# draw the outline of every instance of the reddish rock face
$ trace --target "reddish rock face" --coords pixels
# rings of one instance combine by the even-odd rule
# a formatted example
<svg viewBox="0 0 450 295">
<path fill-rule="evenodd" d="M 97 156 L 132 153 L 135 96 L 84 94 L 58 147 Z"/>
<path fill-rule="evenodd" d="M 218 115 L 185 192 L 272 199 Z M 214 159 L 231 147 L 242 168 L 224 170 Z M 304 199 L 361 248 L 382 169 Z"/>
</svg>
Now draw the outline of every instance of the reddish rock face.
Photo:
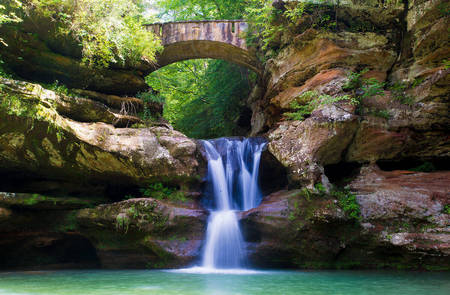
<svg viewBox="0 0 450 295">
<path fill-rule="evenodd" d="M 361 213 L 361 220 L 356 222 L 346 217 L 345 211 L 340 208 L 338 201 L 325 195 L 312 194 L 308 196 L 301 191 L 282 191 L 266 197 L 260 206 L 241 214 L 241 222 L 249 250 L 251 262 L 258 266 L 267 267 L 344 268 L 351 267 L 366 268 L 448 269 L 450 262 L 450 237 L 448 229 L 450 225 L 450 216 L 443 207 L 450 204 L 450 172 L 418 173 L 403 171 L 382 171 L 371 165 L 362 169 L 360 174 L 351 184 L 351 190 L 356 194 Z"/>
<path fill-rule="evenodd" d="M 444 66 L 443 60 L 450 60 L 447 34 L 448 20 L 439 8 L 443 1 L 412 1 L 404 12 L 400 4 L 385 10 L 369 8 L 373 3 L 359 3 L 368 14 L 363 16 L 350 6 L 342 8 L 341 16 L 371 23 L 389 28 L 385 34 L 374 32 L 323 32 L 312 29 L 300 30 L 298 35 L 285 38 L 278 55 L 268 61 L 265 75 L 268 79 L 267 89 L 258 103 L 253 103 L 253 135 L 266 129 L 269 140 L 269 151 L 288 169 L 291 186 L 310 185 L 323 179 L 323 166 L 343 161 L 347 162 L 372 163 L 381 160 L 400 160 L 405 158 L 428 159 L 445 159 L 450 153 L 448 130 L 450 119 L 448 115 L 448 98 L 450 94 L 450 70 Z M 349 72 L 359 72 L 364 69 L 369 70 L 361 77 L 365 79 L 374 78 L 384 85 L 384 94 L 364 98 L 356 113 L 352 109 L 347 116 L 336 115 L 340 111 L 328 106 L 318 106 L 307 120 L 300 122 L 286 121 L 282 113 L 290 111 L 290 103 L 307 91 L 317 92 L 316 99 L 321 95 L 341 96 L 349 93 L 342 88 L 349 79 Z M 407 31 L 403 39 L 402 29 Z M 392 24 L 400 20 L 396 26 Z"/>
</svg>

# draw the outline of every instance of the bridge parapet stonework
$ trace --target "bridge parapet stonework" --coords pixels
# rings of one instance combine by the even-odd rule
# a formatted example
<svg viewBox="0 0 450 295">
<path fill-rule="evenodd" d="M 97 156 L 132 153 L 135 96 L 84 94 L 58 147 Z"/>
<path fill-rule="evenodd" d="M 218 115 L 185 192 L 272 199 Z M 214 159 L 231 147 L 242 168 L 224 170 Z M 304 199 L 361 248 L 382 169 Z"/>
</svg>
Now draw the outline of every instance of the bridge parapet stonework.
<svg viewBox="0 0 450 295">
<path fill-rule="evenodd" d="M 199 58 L 209 58 L 222 59 L 247 67 L 260 74 L 261 70 L 260 64 L 256 57 L 248 51 L 244 34 L 248 27 L 247 23 L 241 20 L 213 20 L 211 21 L 187 21 L 164 23 L 159 23 L 146 25 L 146 29 L 161 38 L 164 51 L 159 55 L 156 69 L 174 62 L 190 59 Z"/>
</svg>

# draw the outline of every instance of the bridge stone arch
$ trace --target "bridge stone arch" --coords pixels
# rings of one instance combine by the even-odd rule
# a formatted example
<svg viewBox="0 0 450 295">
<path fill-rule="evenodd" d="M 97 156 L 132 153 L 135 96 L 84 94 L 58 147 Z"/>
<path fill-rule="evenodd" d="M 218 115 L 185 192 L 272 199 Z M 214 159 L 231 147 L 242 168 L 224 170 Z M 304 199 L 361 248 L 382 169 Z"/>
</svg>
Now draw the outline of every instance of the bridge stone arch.
<svg viewBox="0 0 450 295">
<path fill-rule="evenodd" d="M 145 25 L 147 30 L 152 32 L 161 38 L 164 49 L 157 57 L 157 63 L 153 71 L 172 63 L 190 59 L 205 58 L 222 59 L 248 68 L 254 71 L 260 76 L 262 73 L 262 68 L 256 56 L 248 50 L 243 34 L 247 29 L 248 26 L 246 22 L 239 20 L 213 20 L 209 21 L 187 21 L 163 23 L 158 23 Z"/>
</svg>

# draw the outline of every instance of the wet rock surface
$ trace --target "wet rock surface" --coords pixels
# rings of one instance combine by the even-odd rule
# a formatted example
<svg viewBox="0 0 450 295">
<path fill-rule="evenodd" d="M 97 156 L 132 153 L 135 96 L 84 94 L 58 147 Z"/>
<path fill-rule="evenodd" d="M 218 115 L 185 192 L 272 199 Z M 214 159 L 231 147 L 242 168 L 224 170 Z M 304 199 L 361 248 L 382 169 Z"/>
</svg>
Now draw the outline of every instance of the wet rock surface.
<svg viewBox="0 0 450 295">
<path fill-rule="evenodd" d="M 241 222 L 248 247 L 250 261 L 255 265 L 262 267 L 327 268 L 386 268 L 439 270 L 449 268 L 450 214 L 445 209 L 450 203 L 450 196 L 448 188 L 450 172 L 421 173 L 402 171 L 382 171 L 375 166 L 361 168 L 361 173 L 350 185 L 361 211 L 360 220 L 351 219 L 340 205 L 339 200 L 329 196 L 308 195 L 302 190 L 281 191 L 266 197 L 260 206 L 242 214 Z"/>
<path fill-rule="evenodd" d="M 43 269 L 88 268 L 162 268 L 185 267 L 191 263 L 198 257 L 205 230 L 207 214 L 195 201 L 189 201 L 177 203 L 165 202 L 149 198 L 138 198 L 115 203 L 109 203 L 96 206 L 91 202 L 79 199 L 56 198 L 22 194 L 1 193 L 0 206 L 0 219 L 2 223 L 0 227 L 0 248 L 2 249 L 0 269 Z M 54 202 L 54 206 L 50 206 L 50 202 Z"/>
</svg>

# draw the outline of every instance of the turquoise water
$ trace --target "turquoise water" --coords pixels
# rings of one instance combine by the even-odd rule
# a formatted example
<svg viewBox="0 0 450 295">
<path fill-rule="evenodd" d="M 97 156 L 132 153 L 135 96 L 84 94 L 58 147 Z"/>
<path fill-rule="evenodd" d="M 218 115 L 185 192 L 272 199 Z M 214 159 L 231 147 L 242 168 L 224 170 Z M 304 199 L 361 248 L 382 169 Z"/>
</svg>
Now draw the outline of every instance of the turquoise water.
<svg viewBox="0 0 450 295">
<path fill-rule="evenodd" d="M 73 294 L 94 295 L 118 295 L 181 294 L 185 295 L 196 294 L 215 295 L 236 294 L 285 294 L 308 295 L 330 294 L 337 295 L 370 295 L 409 294 L 407 295 L 424 294 L 431 295 L 450 294 L 450 273 L 391 272 L 349 271 L 274 271 L 237 274 L 212 274 L 180 273 L 165 271 L 153 271 L 147 270 L 124 271 L 48 271 L 0 273 L 0 295 L 69 295 Z"/>
</svg>

